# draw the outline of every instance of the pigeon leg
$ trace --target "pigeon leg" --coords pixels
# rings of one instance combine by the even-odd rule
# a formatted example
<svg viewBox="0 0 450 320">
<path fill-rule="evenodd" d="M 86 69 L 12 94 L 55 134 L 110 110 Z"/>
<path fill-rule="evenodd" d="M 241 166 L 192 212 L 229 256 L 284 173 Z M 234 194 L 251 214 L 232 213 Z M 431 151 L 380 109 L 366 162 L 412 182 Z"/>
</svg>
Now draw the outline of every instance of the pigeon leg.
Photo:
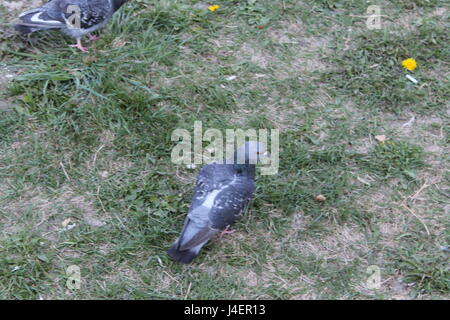
<svg viewBox="0 0 450 320">
<path fill-rule="evenodd" d="M 235 232 L 235 230 L 230 230 L 228 225 L 220 234 L 219 237 L 220 240 L 222 240 L 223 236 L 226 234 L 231 234 Z"/>
<path fill-rule="evenodd" d="M 99 39 L 100 37 L 93 34 L 90 34 L 89 32 L 88 37 L 88 41 L 94 41 Z"/>
<path fill-rule="evenodd" d="M 74 47 L 77 48 L 83 52 L 88 52 L 88 49 L 84 47 L 83 46 L 81 40 L 82 39 L 77 39 L 77 44 L 71 45 L 70 46 L 70 47 Z"/>
</svg>

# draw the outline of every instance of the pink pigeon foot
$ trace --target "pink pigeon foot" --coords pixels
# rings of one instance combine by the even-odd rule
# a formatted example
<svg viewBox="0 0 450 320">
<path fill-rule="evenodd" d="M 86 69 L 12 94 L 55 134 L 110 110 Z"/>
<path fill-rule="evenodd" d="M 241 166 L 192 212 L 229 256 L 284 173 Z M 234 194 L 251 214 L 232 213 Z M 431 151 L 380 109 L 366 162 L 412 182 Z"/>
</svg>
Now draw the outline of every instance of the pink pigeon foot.
<svg viewBox="0 0 450 320">
<path fill-rule="evenodd" d="M 229 226 L 228 225 L 225 229 L 225 230 L 222 231 L 219 236 L 219 239 L 222 240 L 223 236 L 227 234 L 231 234 L 235 232 L 235 230 L 229 230 Z"/>
<path fill-rule="evenodd" d="M 80 39 L 77 39 L 77 44 L 71 45 L 70 46 L 70 47 L 74 47 L 77 48 L 83 52 L 88 52 L 88 49 L 84 47 L 83 46 Z"/>
<path fill-rule="evenodd" d="M 88 36 L 88 41 L 94 41 L 100 39 L 100 37 L 89 33 Z"/>
</svg>

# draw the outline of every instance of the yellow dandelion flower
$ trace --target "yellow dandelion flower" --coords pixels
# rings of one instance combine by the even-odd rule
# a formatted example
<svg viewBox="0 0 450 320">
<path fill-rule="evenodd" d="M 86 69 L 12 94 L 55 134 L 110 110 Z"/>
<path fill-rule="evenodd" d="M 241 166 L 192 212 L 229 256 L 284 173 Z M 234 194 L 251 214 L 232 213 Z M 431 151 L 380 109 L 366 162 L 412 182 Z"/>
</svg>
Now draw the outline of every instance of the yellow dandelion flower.
<svg viewBox="0 0 450 320">
<path fill-rule="evenodd" d="M 220 8 L 220 6 L 218 5 L 211 5 L 210 7 L 209 5 L 209 9 L 212 13 L 213 12 Z"/>
<path fill-rule="evenodd" d="M 402 61 L 402 66 L 406 69 L 410 71 L 416 70 L 417 64 L 416 60 L 412 58 L 409 58 Z"/>
</svg>

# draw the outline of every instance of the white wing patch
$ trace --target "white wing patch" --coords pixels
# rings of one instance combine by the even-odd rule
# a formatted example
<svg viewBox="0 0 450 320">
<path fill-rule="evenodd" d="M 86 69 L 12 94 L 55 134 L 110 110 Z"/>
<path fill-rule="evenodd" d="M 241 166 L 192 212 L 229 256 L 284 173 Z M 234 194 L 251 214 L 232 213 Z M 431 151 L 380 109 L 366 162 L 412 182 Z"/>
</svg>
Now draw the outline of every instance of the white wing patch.
<svg viewBox="0 0 450 320">
<path fill-rule="evenodd" d="M 217 189 L 213 191 L 209 194 L 208 195 L 205 200 L 201 205 L 201 206 L 206 207 L 209 209 L 213 208 L 214 202 L 218 194 L 223 190 L 234 184 L 237 180 L 237 176 L 234 176 L 232 181 L 227 185 L 222 186 L 220 189 Z"/>
<path fill-rule="evenodd" d="M 223 189 L 217 189 L 219 190 L 215 190 L 209 194 L 208 195 L 206 198 L 205 202 L 202 203 L 202 206 L 207 208 L 210 209 L 211 209 L 214 204 L 214 201 L 219 193 Z"/>
<path fill-rule="evenodd" d="M 39 9 L 30 9 L 32 10 L 28 10 L 22 13 L 18 16 L 20 18 L 31 13 L 36 12 L 41 12 L 37 10 Z"/>
<path fill-rule="evenodd" d="M 52 24 L 61 24 L 61 22 L 60 21 L 50 20 L 44 20 L 40 19 L 40 14 L 41 16 L 42 12 L 38 12 L 31 17 L 30 21 L 39 23 Z"/>
<path fill-rule="evenodd" d="M 218 189 L 211 192 L 206 198 L 206 199 L 201 206 L 203 206 L 209 209 L 211 209 L 214 204 L 215 199 L 220 192 L 227 187 L 223 187 L 220 189 Z"/>
</svg>

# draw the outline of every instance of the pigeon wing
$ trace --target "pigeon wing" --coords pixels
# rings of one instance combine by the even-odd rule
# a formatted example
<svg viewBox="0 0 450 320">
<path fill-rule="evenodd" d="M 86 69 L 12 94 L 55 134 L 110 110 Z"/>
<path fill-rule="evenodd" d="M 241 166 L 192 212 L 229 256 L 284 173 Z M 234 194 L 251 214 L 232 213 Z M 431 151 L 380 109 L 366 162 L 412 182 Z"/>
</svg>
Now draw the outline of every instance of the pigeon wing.
<svg viewBox="0 0 450 320">
<path fill-rule="evenodd" d="M 219 189 L 224 185 L 228 183 L 232 180 L 234 175 L 232 171 L 232 165 L 227 165 L 209 164 L 203 166 L 197 177 L 196 185 L 194 194 L 191 203 L 190 211 L 204 202 L 208 194 L 214 190 Z"/>
<path fill-rule="evenodd" d="M 56 4 L 62 0 L 54 0 L 40 7 L 28 10 L 24 12 L 19 15 L 20 23 L 15 26 L 17 30 L 26 33 L 33 32 L 39 30 L 64 28 L 67 25 L 58 8 L 60 7 Z M 54 13 L 56 8 L 56 14 Z"/>
<path fill-rule="evenodd" d="M 211 222 L 209 218 L 209 213 L 210 209 L 203 206 L 200 206 L 189 212 L 188 216 L 187 216 L 183 230 L 179 239 L 179 251 L 188 250 L 193 248 L 208 241 L 212 236 L 218 232 L 218 230 L 214 230 L 211 226 Z"/>
<path fill-rule="evenodd" d="M 209 240 L 215 234 L 220 230 L 211 227 L 212 223 L 210 219 L 210 214 L 214 207 L 215 200 L 225 188 L 223 187 L 232 180 L 232 176 L 229 171 L 229 166 L 211 164 L 204 166 L 197 176 L 196 186 L 191 205 L 179 242 L 179 250 L 186 250 L 197 246 Z"/>
<path fill-rule="evenodd" d="M 214 229 L 224 230 L 228 226 L 238 220 L 252 198 L 254 193 L 255 187 L 254 181 L 252 179 L 245 177 L 241 177 L 226 188 L 225 188 L 216 199 L 210 214 L 211 227 Z"/>
<path fill-rule="evenodd" d="M 64 18 L 62 19 L 75 28 L 88 29 L 102 23 L 110 17 L 112 13 L 112 7 L 110 1 L 100 0 L 59 0 L 49 12 L 53 16 L 57 16 L 58 14 Z M 55 0 L 49 3 L 56 2 Z"/>
</svg>

